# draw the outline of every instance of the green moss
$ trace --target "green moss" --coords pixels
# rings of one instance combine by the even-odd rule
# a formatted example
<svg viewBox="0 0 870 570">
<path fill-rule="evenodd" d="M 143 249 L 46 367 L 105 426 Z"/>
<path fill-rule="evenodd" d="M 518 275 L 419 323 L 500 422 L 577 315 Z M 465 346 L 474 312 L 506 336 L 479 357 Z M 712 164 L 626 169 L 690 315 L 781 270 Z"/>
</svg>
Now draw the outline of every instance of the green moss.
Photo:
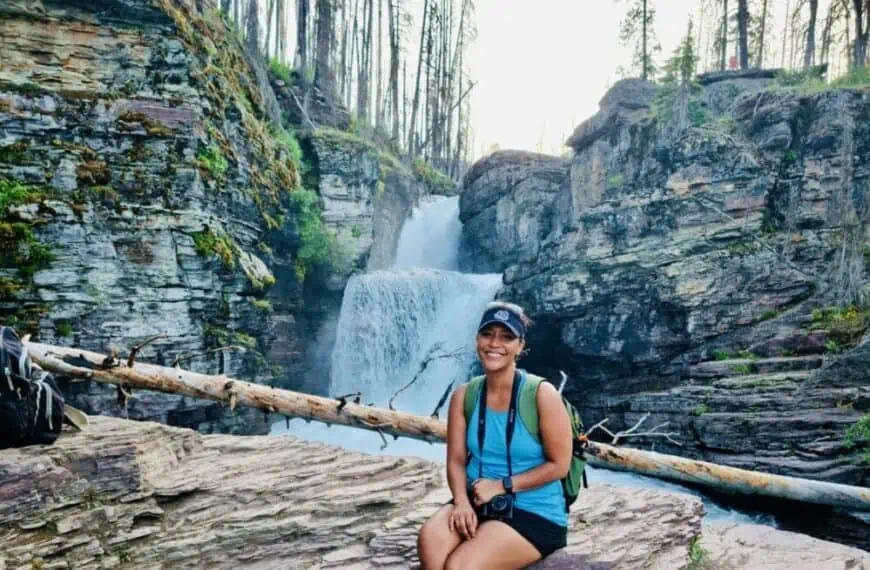
<svg viewBox="0 0 870 570">
<path fill-rule="evenodd" d="M 844 443 L 848 449 L 856 449 L 861 452 L 861 461 L 870 469 L 870 414 L 866 414 L 845 432 Z"/>
<path fill-rule="evenodd" d="M 720 361 L 727 360 L 731 358 L 731 356 L 729 352 L 725 350 L 721 349 L 712 350 L 712 354 L 715 360 Z"/>
<path fill-rule="evenodd" d="M 349 147 L 353 151 L 368 151 L 380 154 L 380 152 L 374 144 L 351 132 L 325 127 L 314 130 L 311 134 L 311 136 L 326 144 L 333 146 L 342 146 Z"/>
<path fill-rule="evenodd" d="M 0 146 L 0 162 L 11 164 L 22 164 L 25 162 L 30 144 L 26 139 L 7 145 Z"/>
<path fill-rule="evenodd" d="M 421 158 L 417 157 L 414 161 L 412 166 L 412 170 L 417 180 L 426 186 L 430 194 L 444 195 L 452 193 L 456 187 L 455 182 L 449 177 L 432 167 Z"/>
<path fill-rule="evenodd" d="M 705 404 L 700 404 L 692 410 L 692 414 L 697 417 L 699 417 L 704 414 L 708 413 L 712 410 Z"/>
<path fill-rule="evenodd" d="M 5 217 L 10 206 L 29 202 L 39 197 L 39 194 L 33 187 L 25 185 L 17 181 L 0 178 L 0 217 Z"/>
<path fill-rule="evenodd" d="M 287 83 L 291 83 L 291 77 L 292 69 L 288 66 L 280 62 L 274 58 L 270 58 L 268 63 L 271 71 L 275 76 L 281 79 Z"/>
<path fill-rule="evenodd" d="M 607 190 L 614 190 L 622 188 L 624 182 L 624 178 L 622 174 L 617 174 L 607 178 L 606 184 Z"/>
<path fill-rule="evenodd" d="M 224 156 L 219 147 L 215 145 L 211 145 L 208 147 L 200 150 L 196 158 L 198 163 L 201 168 L 215 177 L 223 177 L 229 167 L 228 161 Z"/>
<path fill-rule="evenodd" d="M 64 337 L 71 337 L 73 334 L 73 329 L 71 324 L 67 321 L 62 321 L 56 324 L 56 331 L 59 336 Z"/>
<path fill-rule="evenodd" d="M 821 75 L 818 69 L 802 70 L 784 70 L 778 73 L 775 81 L 769 88 L 770 90 L 791 91 L 804 95 L 811 95 L 838 89 L 856 89 L 863 90 L 870 89 L 870 69 L 866 68 L 852 70 L 830 81 L 826 81 Z"/>
<path fill-rule="evenodd" d="M 265 312 L 271 312 L 272 306 L 269 300 L 265 299 L 252 299 L 251 302 L 255 308 Z"/>
<path fill-rule="evenodd" d="M 104 185 L 108 183 L 110 179 L 110 171 L 106 162 L 97 160 L 90 160 L 78 165 L 76 169 L 77 176 L 77 180 L 80 185 Z"/>
<path fill-rule="evenodd" d="M 813 310 L 811 328 L 826 330 L 829 338 L 837 347 L 846 348 L 854 346 L 870 327 L 870 307 L 860 307 L 852 305 L 849 306 L 820 308 Z"/>
<path fill-rule="evenodd" d="M 226 268 L 235 268 L 235 247 L 229 237 L 223 234 L 219 235 L 209 229 L 205 231 L 193 234 L 194 246 L 197 253 L 205 257 L 214 256 L 220 258 Z"/>
<path fill-rule="evenodd" d="M 13 279 L 5 277 L 0 277 L 0 299 L 6 300 L 12 297 L 24 288 L 19 282 Z"/>
<path fill-rule="evenodd" d="M 0 83 L 0 87 L 13 91 L 26 96 L 39 96 L 49 92 L 49 91 L 34 83 L 28 82 L 16 83 L 5 82 Z"/>
<path fill-rule="evenodd" d="M 240 331 L 231 331 L 222 327 L 211 325 L 207 325 L 204 330 L 203 334 L 208 344 L 215 346 L 223 346 L 238 345 L 248 349 L 255 349 L 257 345 L 257 338 Z"/>
<path fill-rule="evenodd" d="M 291 197 L 296 216 L 300 241 L 300 245 L 294 264 L 294 268 L 297 279 L 302 282 L 314 267 L 323 266 L 330 270 L 337 272 L 347 271 L 348 259 L 348 252 L 341 247 L 334 232 L 328 229 L 322 220 L 318 194 L 308 189 L 300 189 L 291 193 Z"/>
<path fill-rule="evenodd" d="M 743 363 L 738 364 L 733 364 L 729 366 L 729 369 L 736 374 L 742 375 L 746 375 L 752 372 L 751 365 Z"/>
<path fill-rule="evenodd" d="M 167 137 L 176 135 L 176 131 L 159 121 L 152 118 L 145 113 L 132 111 L 128 111 L 118 116 L 118 121 L 121 122 L 123 127 L 128 127 L 124 124 L 134 125 L 139 123 L 146 131 L 148 135 L 158 137 L 163 136 Z"/>
</svg>

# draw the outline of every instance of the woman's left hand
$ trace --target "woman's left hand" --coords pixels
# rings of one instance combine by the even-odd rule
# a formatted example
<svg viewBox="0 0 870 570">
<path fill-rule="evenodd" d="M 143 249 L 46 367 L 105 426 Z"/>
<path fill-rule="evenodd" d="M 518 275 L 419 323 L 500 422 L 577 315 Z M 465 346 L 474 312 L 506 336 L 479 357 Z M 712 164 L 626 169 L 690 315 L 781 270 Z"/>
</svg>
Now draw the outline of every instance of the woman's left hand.
<svg viewBox="0 0 870 570">
<path fill-rule="evenodd" d="M 486 479 L 482 479 L 475 482 L 472 487 L 473 498 L 475 506 L 480 506 L 489 502 L 494 497 L 505 493 L 504 486 L 500 480 Z"/>
</svg>

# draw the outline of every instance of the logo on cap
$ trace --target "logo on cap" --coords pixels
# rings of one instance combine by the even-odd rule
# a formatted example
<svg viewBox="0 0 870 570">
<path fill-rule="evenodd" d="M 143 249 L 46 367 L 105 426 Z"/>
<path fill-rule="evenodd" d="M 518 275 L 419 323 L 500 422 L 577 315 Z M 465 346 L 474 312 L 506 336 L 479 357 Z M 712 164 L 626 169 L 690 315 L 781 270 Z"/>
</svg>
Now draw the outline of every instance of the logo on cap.
<svg viewBox="0 0 870 570">
<path fill-rule="evenodd" d="M 500 320 L 503 321 L 507 321 L 509 318 L 509 314 L 507 311 L 503 310 L 498 310 L 494 315 L 495 318 Z"/>
</svg>

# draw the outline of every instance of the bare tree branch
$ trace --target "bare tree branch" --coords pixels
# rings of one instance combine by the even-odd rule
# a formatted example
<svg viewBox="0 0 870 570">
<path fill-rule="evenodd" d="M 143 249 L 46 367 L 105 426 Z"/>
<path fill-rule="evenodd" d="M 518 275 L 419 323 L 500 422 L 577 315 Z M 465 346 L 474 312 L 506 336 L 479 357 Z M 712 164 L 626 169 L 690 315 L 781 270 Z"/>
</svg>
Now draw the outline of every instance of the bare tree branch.
<svg viewBox="0 0 870 570">
<path fill-rule="evenodd" d="M 397 390 L 391 397 L 388 404 L 389 410 L 396 410 L 393 406 L 393 402 L 398 395 L 412 386 L 419 378 L 432 361 L 451 358 L 458 358 L 466 353 L 466 349 L 459 348 L 447 353 L 439 354 L 435 353 L 441 349 L 443 343 L 439 342 L 432 346 L 420 364 L 418 371 L 408 383 Z"/>
</svg>

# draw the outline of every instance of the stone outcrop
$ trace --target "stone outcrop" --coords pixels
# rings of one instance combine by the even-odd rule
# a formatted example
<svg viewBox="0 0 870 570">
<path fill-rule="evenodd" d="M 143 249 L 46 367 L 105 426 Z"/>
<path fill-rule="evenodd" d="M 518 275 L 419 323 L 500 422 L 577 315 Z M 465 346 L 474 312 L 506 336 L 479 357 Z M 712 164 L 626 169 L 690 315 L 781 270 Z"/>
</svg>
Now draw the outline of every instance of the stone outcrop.
<svg viewBox="0 0 870 570">
<path fill-rule="evenodd" d="M 773 85 L 769 77 L 739 77 L 732 81 L 720 78 L 698 92 L 668 90 L 636 80 L 621 81 L 601 102 L 601 112 L 577 128 L 568 142 L 576 152 L 570 160 L 503 152 L 487 157 L 470 169 L 463 182 L 462 215 L 466 242 L 476 243 L 465 257 L 468 270 L 504 270 L 505 287 L 498 295 L 525 305 L 536 322 L 525 366 L 556 378 L 562 369 L 572 377 L 565 392 L 580 406 L 587 426 L 609 416 L 611 429 L 629 426 L 649 412 L 649 427 L 668 420 L 683 448 L 664 441 L 634 440 L 638 444 L 731 465 L 866 485 L 867 471 L 843 444 L 844 431 L 867 411 L 870 379 L 865 369 L 855 368 L 844 382 L 825 382 L 812 370 L 855 345 L 870 324 L 870 311 L 843 307 L 868 291 L 865 258 L 869 217 L 865 205 L 870 157 L 870 94 L 865 90 L 829 90 L 809 94 Z"/>
<path fill-rule="evenodd" d="M 241 350 L 198 356 L 184 362 L 189 368 L 293 387 L 325 388 L 324 372 L 314 368 L 329 340 L 329 321 L 341 301 L 338 294 L 352 269 L 389 265 L 401 225 L 425 188 L 404 168 L 395 168 L 368 144 L 345 132 L 314 131 L 302 157 L 278 121 L 292 99 L 257 56 L 246 51 L 215 8 L 190 0 L 115 0 L 93 3 L 14 0 L 0 4 L 0 56 L 0 206 L 0 321 L 47 342 L 105 350 L 113 346 L 125 351 L 153 334 L 168 333 L 142 351 L 141 358 L 164 364 L 220 346 L 237 345 Z M 246 412 L 230 416 L 214 404 L 158 394 L 136 394 L 126 407 L 119 404 L 113 389 L 86 384 L 63 385 L 69 400 L 90 412 L 123 415 L 216 431 L 263 433 L 269 428 L 262 415 Z M 303 253 L 319 248 L 301 188 L 315 191 L 315 211 L 322 209 L 327 231 L 336 231 L 341 252 L 330 252 L 334 259 L 299 262 Z"/>
<path fill-rule="evenodd" d="M 0 451 L 0 533 L 4 538 L 0 568 L 11 570 L 38 568 L 99 568 L 417 568 L 416 536 L 422 522 L 449 499 L 441 465 L 418 459 L 351 453 L 289 437 L 206 435 L 153 423 L 94 417 L 87 433 L 65 433 L 55 446 Z M 691 548 L 694 556 L 722 568 L 763 568 L 768 559 L 793 569 L 828 567 L 859 568 L 870 564 L 870 557 L 863 551 L 762 527 L 701 525 L 703 505 L 692 496 L 598 485 L 586 489 L 572 512 L 569 546 L 535 567 L 581 569 L 688 568 L 691 543 L 701 535 L 700 547 Z"/>
</svg>

